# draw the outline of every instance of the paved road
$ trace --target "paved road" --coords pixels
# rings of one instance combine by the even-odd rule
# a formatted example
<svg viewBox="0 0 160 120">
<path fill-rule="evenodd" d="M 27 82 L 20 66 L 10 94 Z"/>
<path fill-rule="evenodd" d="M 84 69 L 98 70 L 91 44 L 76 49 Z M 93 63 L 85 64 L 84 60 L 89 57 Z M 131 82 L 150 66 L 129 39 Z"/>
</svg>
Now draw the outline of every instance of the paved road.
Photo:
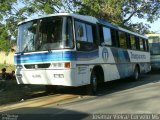
<svg viewBox="0 0 160 120">
<path fill-rule="evenodd" d="M 155 118 L 156 119 L 160 119 L 160 116 L 157 114 L 160 114 L 160 74 L 158 73 L 154 74 L 149 73 L 151 74 L 143 75 L 139 81 L 133 82 L 129 81 L 129 79 L 126 79 L 118 81 L 109 82 L 104 85 L 100 88 L 97 96 L 86 96 L 82 95 L 82 97 L 77 97 L 73 99 L 66 101 L 60 102 L 55 104 L 51 104 L 43 106 L 33 107 L 25 107 L 17 108 L 13 110 L 3 112 L 2 117 L 3 118 L 7 117 L 11 117 L 30 120 L 31 118 L 35 120 L 36 119 L 49 119 L 49 120 L 54 118 L 57 119 L 93 119 L 104 118 L 103 114 L 116 114 L 117 116 L 112 115 L 110 116 L 105 116 L 105 118 L 106 119 L 113 119 L 113 118 L 117 119 L 120 117 L 129 117 L 135 119 L 139 117 L 143 117 L 146 119 L 151 119 L 151 117 Z M 132 116 L 129 114 L 154 114 L 155 116 Z M 118 116 L 118 114 L 128 114 L 131 116 Z M 10 116 L 5 115 L 7 112 Z M 100 114 L 102 115 L 94 115 L 96 114 Z"/>
</svg>

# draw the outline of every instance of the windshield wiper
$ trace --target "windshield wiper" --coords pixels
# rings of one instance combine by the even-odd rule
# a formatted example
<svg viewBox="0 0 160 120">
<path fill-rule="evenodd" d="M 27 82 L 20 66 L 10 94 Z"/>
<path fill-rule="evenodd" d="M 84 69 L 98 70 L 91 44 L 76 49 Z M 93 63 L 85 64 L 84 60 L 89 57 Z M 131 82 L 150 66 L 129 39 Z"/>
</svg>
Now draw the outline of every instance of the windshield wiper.
<svg viewBox="0 0 160 120">
<path fill-rule="evenodd" d="M 29 46 L 33 41 L 33 39 L 30 39 L 28 43 L 27 43 L 25 47 L 21 53 L 23 54 L 24 52 L 28 52 L 25 50 L 27 50 Z"/>
</svg>

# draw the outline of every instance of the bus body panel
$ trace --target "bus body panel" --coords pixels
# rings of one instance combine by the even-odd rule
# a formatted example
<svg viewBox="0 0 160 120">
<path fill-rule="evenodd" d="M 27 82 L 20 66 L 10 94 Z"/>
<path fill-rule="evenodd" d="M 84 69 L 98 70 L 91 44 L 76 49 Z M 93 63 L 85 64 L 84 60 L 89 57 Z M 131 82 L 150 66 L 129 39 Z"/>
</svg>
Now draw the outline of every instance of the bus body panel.
<svg viewBox="0 0 160 120">
<path fill-rule="evenodd" d="M 42 63 L 38 62 L 40 61 L 39 54 L 41 58 L 44 58 L 42 54 L 42 53 L 40 53 L 31 54 L 31 57 L 29 54 L 25 55 L 21 55 L 20 59 L 18 55 L 14 57 L 17 61 L 16 65 L 22 65 L 24 69 L 17 69 L 16 71 L 16 75 L 23 76 L 20 80 L 20 77 L 16 77 L 19 84 L 36 84 L 53 85 L 74 86 L 78 86 L 90 84 L 90 81 L 91 71 L 96 65 L 100 65 L 103 69 L 104 73 L 104 81 L 109 81 L 127 77 L 131 76 L 133 74 L 135 66 L 139 65 L 141 73 L 145 73 L 151 70 L 149 68 L 149 60 L 150 56 L 149 53 L 145 52 L 138 52 L 131 50 L 127 50 L 119 48 L 101 47 L 99 47 L 99 50 L 95 50 L 90 52 L 68 51 L 63 51 L 63 55 L 62 56 L 62 51 L 53 52 L 48 55 L 47 59 L 43 59 Z M 71 69 L 64 69 L 60 68 L 60 69 L 56 68 L 56 69 L 52 68 L 40 69 L 27 69 L 23 66 L 32 64 L 35 65 L 49 63 L 47 62 L 54 63 L 61 63 L 70 62 L 71 64 Z M 64 76 L 64 78 L 54 78 L 54 75 L 59 75 L 57 74 L 61 75 L 60 74 Z M 64 59 L 68 59 L 68 61 L 63 61 Z M 58 57 L 54 58 L 55 54 Z M 60 59 L 58 61 L 54 60 L 56 59 Z M 33 56 L 37 56 L 35 58 L 35 60 Z M 46 55 L 48 53 L 43 53 L 44 54 Z M 37 62 L 32 62 L 32 61 L 36 61 Z"/>
</svg>

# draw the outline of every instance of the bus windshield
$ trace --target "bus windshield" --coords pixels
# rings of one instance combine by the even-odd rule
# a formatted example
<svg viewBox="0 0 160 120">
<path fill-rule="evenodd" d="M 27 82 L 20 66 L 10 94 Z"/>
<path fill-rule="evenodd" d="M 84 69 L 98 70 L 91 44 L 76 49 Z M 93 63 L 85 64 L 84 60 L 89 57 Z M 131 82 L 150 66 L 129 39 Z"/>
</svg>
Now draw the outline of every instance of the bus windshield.
<svg viewBox="0 0 160 120">
<path fill-rule="evenodd" d="M 29 52 L 41 51 L 54 50 L 68 48 L 73 48 L 73 39 L 72 26 L 72 22 L 70 18 L 68 17 L 46 17 L 48 18 L 39 19 L 32 21 L 30 21 L 20 25 L 18 29 L 18 34 L 17 47 L 18 45 L 17 51 L 18 53 Z"/>
</svg>

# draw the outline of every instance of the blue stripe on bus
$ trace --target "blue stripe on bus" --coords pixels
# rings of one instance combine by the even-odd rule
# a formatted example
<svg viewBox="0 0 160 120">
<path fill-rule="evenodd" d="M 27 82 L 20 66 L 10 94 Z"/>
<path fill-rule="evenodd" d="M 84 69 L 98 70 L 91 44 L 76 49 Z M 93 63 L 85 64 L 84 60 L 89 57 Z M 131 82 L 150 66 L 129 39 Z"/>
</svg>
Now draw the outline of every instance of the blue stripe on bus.
<svg viewBox="0 0 160 120">
<path fill-rule="evenodd" d="M 130 62 L 130 58 L 127 50 L 119 49 L 115 48 L 111 48 L 111 50 L 113 54 L 117 68 L 120 76 L 120 78 L 122 78 L 132 74 L 132 64 L 128 63 Z"/>
<path fill-rule="evenodd" d="M 22 55 L 18 55 L 14 56 L 14 63 L 17 64 L 27 63 L 38 62 L 44 62 L 59 61 L 66 61 L 81 60 L 91 60 L 96 58 L 100 55 L 97 54 L 99 54 L 98 49 L 97 50 L 89 52 L 72 51 L 67 51 L 55 52 L 39 53 L 30 54 L 24 55 L 26 54 Z"/>
<path fill-rule="evenodd" d="M 86 60 L 90 60 L 95 59 L 99 57 L 99 51 L 97 50 L 93 50 L 95 51 L 87 52 L 75 52 L 77 53 L 76 56 L 77 59 L 75 60 L 80 60 L 81 61 Z"/>
<path fill-rule="evenodd" d="M 114 57 L 115 62 L 118 63 L 125 63 L 130 62 L 130 58 L 127 50 L 119 49 L 115 48 L 111 48 L 112 53 Z"/>
</svg>

